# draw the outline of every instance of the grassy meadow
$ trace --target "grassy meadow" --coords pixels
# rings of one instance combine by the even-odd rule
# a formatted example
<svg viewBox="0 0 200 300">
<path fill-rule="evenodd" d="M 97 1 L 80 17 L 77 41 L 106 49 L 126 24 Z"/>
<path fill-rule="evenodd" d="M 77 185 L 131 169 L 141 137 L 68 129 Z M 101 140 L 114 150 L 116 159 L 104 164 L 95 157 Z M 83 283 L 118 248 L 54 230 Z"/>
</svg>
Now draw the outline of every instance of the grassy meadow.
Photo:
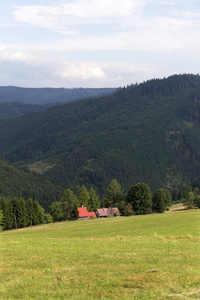
<svg viewBox="0 0 200 300">
<path fill-rule="evenodd" d="M 161 214 L 138 216 L 56 223 L 13 231 L 2 232 L 0 236 L 1 250 L 1 281 L 0 299 L 7 299 L 146 299 L 200 299 L 200 210 L 191 210 L 189 211 L 174 211 Z"/>
</svg>

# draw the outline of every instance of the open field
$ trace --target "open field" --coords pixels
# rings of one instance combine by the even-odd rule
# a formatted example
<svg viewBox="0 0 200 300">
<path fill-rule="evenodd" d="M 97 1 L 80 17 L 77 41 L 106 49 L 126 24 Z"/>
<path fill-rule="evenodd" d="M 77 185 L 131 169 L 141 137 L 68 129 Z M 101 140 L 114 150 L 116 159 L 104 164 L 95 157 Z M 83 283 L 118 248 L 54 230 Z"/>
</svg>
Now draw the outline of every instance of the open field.
<svg viewBox="0 0 200 300">
<path fill-rule="evenodd" d="M 16 231 L 4 232 L 0 234 L 1 248 L 1 299 L 142 299 L 200 299 L 200 274 L 199 270 L 200 250 L 200 210 L 191 210 L 148 215 L 144 216 L 122 217 L 50 224 Z"/>
</svg>

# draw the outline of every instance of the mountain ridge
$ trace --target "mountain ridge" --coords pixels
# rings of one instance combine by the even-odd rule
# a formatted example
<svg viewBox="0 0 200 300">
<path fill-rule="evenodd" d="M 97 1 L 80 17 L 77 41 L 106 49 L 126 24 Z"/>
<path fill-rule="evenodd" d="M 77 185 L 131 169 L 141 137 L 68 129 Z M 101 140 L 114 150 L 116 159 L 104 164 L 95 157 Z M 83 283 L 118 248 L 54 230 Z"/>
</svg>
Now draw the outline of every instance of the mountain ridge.
<svg viewBox="0 0 200 300">
<path fill-rule="evenodd" d="M 104 94 L 112 94 L 117 88 L 49 88 L 26 88 L 14 86 L 0 86 L 0 103 L 9 102 L 20 102 L 28 104 L 37 104 L 41 105 L 53 103 L 59 103 L 75 101 L 87 98 L 100 96 Z"/>
<path fill-rule="evenodd" d="M 92 185 L 102 196 L 105 192 L 106 186 L 114 177 L 118 180 L 126 192 L 132 184 L 139 182 L 145 182 L 150 185 L 152 191 L 160 187 L 172 189 L 180 186 L 200 177 L 199 167 L 200 163 L 200 137 L 199 133 L 200 125 L 200 75 L 184 74 L 182 75 L 175 75 L 162 79 L 154 79 L 138 84 L 134 84 L 120 88 L 113 95 L 104 95 L 99 98 L 95 97 L 52 107 L 43 112 L 29 114 L 13 120 L 0 120 L 0 156 L 13 162 L 27 166 L 31 169 L 41 170 L 45 176 L 65 187 L 75 190 L 83 184 L 88 188 Z M 44 169 L 44 164 L 54 167 Z"/>
</svg>

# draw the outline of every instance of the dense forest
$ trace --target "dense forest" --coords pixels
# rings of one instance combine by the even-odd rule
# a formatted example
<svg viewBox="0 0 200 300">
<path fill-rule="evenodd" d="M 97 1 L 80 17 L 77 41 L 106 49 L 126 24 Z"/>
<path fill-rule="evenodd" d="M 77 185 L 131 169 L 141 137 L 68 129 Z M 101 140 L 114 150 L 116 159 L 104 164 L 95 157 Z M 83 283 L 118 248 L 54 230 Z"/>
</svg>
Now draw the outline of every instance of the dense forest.
<svg viewBox="0 0 200 300">
<path fill-rule="evenodd" d="M 0 103 L 0 119 L 12 118 L 22 116 L 20 115 L 28 114 L 32 112 L 37 112 L 42 111 L 53 105 L 47 104 L 43 105 L 31 104 L 26 104 L 19 102 L 3 102 L 5 103 Z"/>
<path fill-rule="evenodd" d="M 22 198 L 26 200 L 31 198 L 35 201 L 39 202 L 46 211 L 50 204 L 54 201 L 58 201 L 63 193 L 63 189 L 61 187 L 54 184 L 48 180 L 48 179 L 33 172 L 28 171 L 15 166 L 8 162 L 0 159 L 0 196 L 7 198 Z"/>
<path fill-rule="evenodd" d="M 86 98 L 95 97 L 108 94 L 112 94 L 116 89 L 112 88 L 76 88 L 72 89 L 58 88 L 22 88 L 9 86 L 7 87 L 0 87 L 0 119 L 11 118 L 16 117 L 33 112 L 43 111 L 49 107 L 65 102 L 66 103 L 75 101 Z"/>
<path fill-rule="evenodd" d="M 0 157 L 18 165 L 41 174 L 60 186 L 64 189 L 69 188 L 75 192 L 84 184 L 87 188 L 93 187 L 102 198 L 105 194 L 106 187 L 113 177 L 121 183 L 123 191 L 127 192 L 131 185 L 141 181 L 148 184 L 153 192 L 160 188 L 172 190 L 180 187 L 200 177 L 200 83 L 200 75 L 185 74 L 172 76 L 162 79 L 153 79 L 142 83 L 120 88 L 112 95 L 105 95 L 51 107 L 41 112 L 33 112 L 28 115 L 24 115 L 19 118 L 0 120 Z"/>
</svg>

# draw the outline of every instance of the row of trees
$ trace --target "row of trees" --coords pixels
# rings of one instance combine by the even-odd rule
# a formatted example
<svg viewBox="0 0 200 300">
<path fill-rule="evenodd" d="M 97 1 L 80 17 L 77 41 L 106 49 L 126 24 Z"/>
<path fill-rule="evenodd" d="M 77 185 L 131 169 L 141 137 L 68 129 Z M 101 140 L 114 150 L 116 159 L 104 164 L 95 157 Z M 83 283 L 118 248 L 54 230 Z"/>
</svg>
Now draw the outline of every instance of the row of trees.
<svg viewBox="0 0 200 300">
<path fill-rule="evenodd" d="M 44 223 L 48 223 L 53 222 L 53 219 L 50 214 L 46 213 L 45 212 L 43 208 L 41 207 L 37 201 L 33 201 L 31 198 L 26 201 L 22 198 L 13 198 L 9 199 L 9 198 L 2 197 L 1 199 L 0 197 L 0 224 L 4 230 L 16 229 L 34 225 L 38 225 Z"/>
<path fill-rule="evenodd" d="M 172 203 L 172 199 L 171 194 L 168 190 L 164 189 L 159 189 L 154 193 L 153 198 L 149 186 L 144 183 L 139 183 L 132 186 L 129 190 L 127 194 L 123 194 L 121 186 L 116 179 L 113 179 L 107 189 L 107 193 L 105 199 L 104 197 L 104 202 L 105 206 L 109 206 L 111 207 L 117 206 L 122 214 L 124 215 L 137 214 L 135 215 L 144 214 L 148 214 L 152 212 L 152 209 L 155 209 L 157 212 L 162 213 L 170 207 Z"/>
<path fill-rule="evenodd" d="M 67 219 L 69 220 L 73 220 L 78 218 L 77 211 L 77 207 L 78 207 L 82 206 L 87 207 L 88 211 L 94 211 L 98 208 L 100 207 L 99 197 L 96 193 L 94 189 L 91 187 L 88 191 L 84 185 L 78 190 L 79 191 L 75 194 L 71 189 L 66 189 L 63 194 L 60 200 L 61 201 L 54 202 L 50 205 L 49 210 L 49 212 L 53 218 L 54 222 L 57 221 L 62 221 Z"/>
<path fill-rule="evenodd" d="M 68 220 L 74 220 L 78 218 L 78 213 L 77 208 L 81 206 L 87 207 L 88 211 L 94 211 L 98 208 L 103 207 L 110 207 L 111 211 L 114 207 L 118 207 L 121 214 L 127 216 L 131 215 L 148 214 L 152 213 L 154 211 L 161 213 L 169 209 L 172 204 L 172 194 L 166 189 L 161 188 L 155 191 L 153 196 L 148 185 L 144 183 L 139 183 L 132 186 L 129 190 L 127 194 L 123 193 L 121 186 L 116 179 L 113 179 L 107 188 L 105 197 L 103 199 L 100 204 L 99 198 L 92 186 L 88 191 L 85 186 L 81 187 L 76 194 L 72 190 L 68 189 L 65 190 L 60 200 L 52 203 L 49 208 L 48 213 L 46 213 L 39 203 L 30 199 L 26 201 L 22 198 L 11 198 L 13 199 L 0 198 L 0 223 L 4 230 L 19 228 L 46 223 Z M 183 192 L 184 196 L 183 202 L 187 208 L 200 208 L 200 196 L 198 188 L 187 187 Z"/>
<path fill-rule="evenodd" d="M 123 193 L 121 186 L 116 179 L 113 179 L 107 187 L 106 194 L 100 204 L 99 197 L 92 187 L 88 192 L 84 185 L 75 195 L 71 189 L 66 189 L 59 202 L 54 202 L 50 205 L 49 212 L 53 218 L 54 221 L 71 220 L 77 218 L 77 207 L 83 206 L 87 207 L 88 211 L 94 211 L 98 208 L 103 207 L 109 207 L 111 210 L 111 215 L 113 207 L 118 207 L 121 214 L 126 216 L 134 214 L 147 214 L 151 213 L 153 209 L 160 213 L 164 212 L 167 209 L 171 206 L 172 200 L 171 194 L 168 190 L 164 189 L 160 189 L 156 191 L 152 197 L 150 189 L 148 185 L 144 183 L 139 183 L 131 187 L 127 194 Z"/>
</svg>

